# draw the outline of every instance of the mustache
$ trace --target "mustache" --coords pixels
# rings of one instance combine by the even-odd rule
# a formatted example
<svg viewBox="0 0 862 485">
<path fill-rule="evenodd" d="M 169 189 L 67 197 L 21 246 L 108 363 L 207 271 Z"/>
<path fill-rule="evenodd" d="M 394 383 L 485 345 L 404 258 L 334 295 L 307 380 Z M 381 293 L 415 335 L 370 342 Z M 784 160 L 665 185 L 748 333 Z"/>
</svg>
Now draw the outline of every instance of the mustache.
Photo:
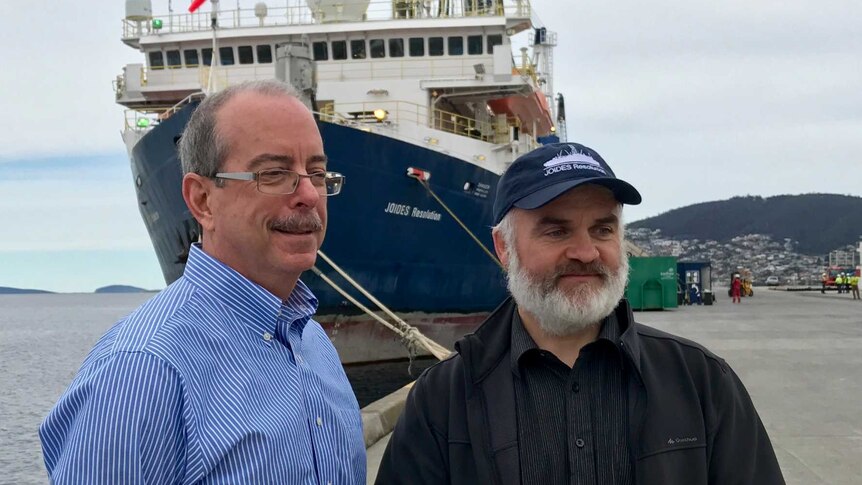
<svg viewBox="0 0 862 485">
<path fill-rule="evenodd" d="M 590 263 L 584 263 L 577 261 L 570 261 L 563 265 L 557 267 L 554 273 L 541 282 L 541 286 L 544 293 L 547 294 L 554 290 L 562 277 L 565 275 L 600 275 L 603 281 L 607 282 L 613 273 L 603 264 L 597 260 Z"/>
<path fill-rule="evenodd" d="M 287 217 L 274 220 L 269 224 L 270 229 L 290 233 L 297 233 L 318 232 L 324 229 L 322 221 L 317 213 L 312 212 L 305 214 L 293 214 Z"/>
<path fill-rule="evenodd" d="M 605 278 L 612 276 L 612 271 L 598 260 L 596 260 L 590 263 L 584 263 L 577 261 L 570 261 L 564 265 L 557 267 L 553 276 L 553 280 L 558 280 L 564 275 L 591 275 L 598 274 Z"/>
</svg>

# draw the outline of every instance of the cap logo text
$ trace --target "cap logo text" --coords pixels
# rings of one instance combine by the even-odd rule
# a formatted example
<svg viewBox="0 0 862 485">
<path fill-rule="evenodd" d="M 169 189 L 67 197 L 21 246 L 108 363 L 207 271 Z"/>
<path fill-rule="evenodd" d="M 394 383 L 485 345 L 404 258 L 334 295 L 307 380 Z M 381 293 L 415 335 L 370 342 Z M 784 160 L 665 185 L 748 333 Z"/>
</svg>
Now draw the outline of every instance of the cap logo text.
<svg viewBox="0 0 862 485">
<path fill-rule="evenodd" d="M 574 170 L 589 170 L 598 172 L 607 176 L 606 170 L 595 160 L 591 156 L 581 153 L 575 151 L 574 147 L 571 147 L 571 151 L 567 153 L 564 149 L 552 159 L 543 164 L 544 170 L 544 176 L 548 176 L 558 172 Z"/>
</svg>

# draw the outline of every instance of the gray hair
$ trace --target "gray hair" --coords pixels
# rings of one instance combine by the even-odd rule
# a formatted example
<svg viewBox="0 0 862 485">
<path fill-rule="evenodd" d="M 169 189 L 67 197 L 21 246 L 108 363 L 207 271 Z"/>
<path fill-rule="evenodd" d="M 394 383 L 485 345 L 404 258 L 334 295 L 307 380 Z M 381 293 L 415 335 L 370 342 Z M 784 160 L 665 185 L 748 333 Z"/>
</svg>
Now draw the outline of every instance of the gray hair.
<svg viewBox="0 0 862 485">
<path fill-rule="evenodd" d="M 512 212 L 511 210 L 506 213 L 501 221 L 497 225 L 492 227 L 492 233 L 500 233 L 508 251 L 512 251 L 514 246 L 514 241 L 515 237 L 514 232 L 514 224 L 512 220 Z"/>
<path fill-rule="evenodd" d="M 284 96 L 300 99 L 297 92 L 291 85 L 275 80 L 262 80 L 246 82 L 231 86 L 205 98 L 192 115 L 182 135 L 178 145 L 179 156 L 182 164 L 183 173 L 194 173 L 207 177 L 214 177 L 219 170 L 228 154 L 229 147 L 218 131 L 216 116 L 219 110 L 228 102 L 238 94 L 250 92 L 270 96 Z"/>
<path fill-rule="evenodd" d="M 513 219 L 512 215 L 513 211 L 509 210 L 504 216 L 502 220 L 497 225 L 492 227 L 492 233 L 499 233 L 502 237 L 508 251 L 514 251 L 515 237 L 515 232 Z M 620 203 L 619 223 L 619 231 L 621 235 L 621 244 L 625 239 L 625 223 L 623 215 L 623 205 Z"/>
</svg>

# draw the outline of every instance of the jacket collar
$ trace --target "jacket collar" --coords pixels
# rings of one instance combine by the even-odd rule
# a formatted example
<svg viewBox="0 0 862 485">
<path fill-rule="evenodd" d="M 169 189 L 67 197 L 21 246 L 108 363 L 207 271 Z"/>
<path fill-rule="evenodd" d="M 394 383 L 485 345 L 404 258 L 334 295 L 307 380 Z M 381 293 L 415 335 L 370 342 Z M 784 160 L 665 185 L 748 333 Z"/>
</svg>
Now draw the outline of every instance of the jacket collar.
<svg viewBox="0 0 862 485">
<path fill-rule="evenodd" d="M 490 314 L 487 319 L 472 333 L 466 335 L 455 343 L 455 348 L 464 360 L 468 377 L 474 384 L 478 384 L 510 353 L 512 322 L 517 306 L 510 296 Z M 621 335 L 618 344 L 640 376 L 641 373 L 640 356 L 641 352 L 637 326 L 630 305 L 626 299 L 622 299 L 614 311 Z"/>
<path fill-rule="evenodd" d="M 627 355 L 633 367 L 638 372 L 638 376 L 642 381 L 641 356 L 641 347 L 638 335 L 640 325 L 635 321 L 631 307 L 628 301 L 624 298 L 620 302 L 615 311 L 621 334 L 620 343 L 624 355 Z"/>
</svg>

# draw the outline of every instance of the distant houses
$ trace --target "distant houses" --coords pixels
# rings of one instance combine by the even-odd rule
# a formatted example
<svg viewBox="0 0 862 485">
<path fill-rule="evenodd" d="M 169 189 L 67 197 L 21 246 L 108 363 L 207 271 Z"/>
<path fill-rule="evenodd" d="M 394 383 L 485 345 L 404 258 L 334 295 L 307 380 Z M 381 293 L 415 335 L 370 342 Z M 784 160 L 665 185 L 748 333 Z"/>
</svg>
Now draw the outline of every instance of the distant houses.
<svg viewBox="0 0 862 485">
<path fill-rule="evenodd" d="M 646 228 L 627 228 L 626 237 L 653 256 L 674 256 L 681 260 L 698 261 L 710 261 L 712 265 L 712 279 L 719 284 L 727 284 L 733 271 L 740 267 L 751 269 L 756 283 L 763 283 L 768 276 L 778 276 L 782 282 L 790 284 L 819 284 L 820 278 L 824 263 L 821 257 L 796 253 L 796 241 L 785 238 L 780 242 L 773 240 L 770 236 L 761 234 L 748 234 L 734 237 L 726 242 L 692 239 L 675 240 L 662 234 L 661 230 Z"/>
</svg>

